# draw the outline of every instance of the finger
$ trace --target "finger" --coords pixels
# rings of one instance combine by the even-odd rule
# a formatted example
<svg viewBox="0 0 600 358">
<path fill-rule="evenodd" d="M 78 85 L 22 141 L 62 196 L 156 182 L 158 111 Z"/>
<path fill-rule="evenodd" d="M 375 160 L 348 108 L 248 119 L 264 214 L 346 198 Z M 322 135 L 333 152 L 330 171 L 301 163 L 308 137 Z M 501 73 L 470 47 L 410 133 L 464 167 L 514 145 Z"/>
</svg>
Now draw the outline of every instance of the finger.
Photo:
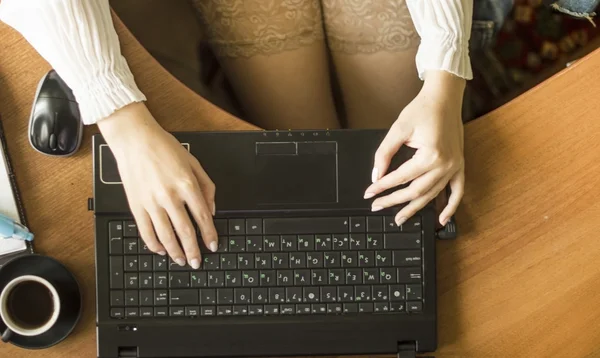
<svg viewBox="0 0 600 358">
<path fill-rule="evenodd" d="M 204 200 L 211 211 L 213 216 L 216 214 L 216 207 L 215 202 L 216 188 L 214 184 L 210 178 L 197 160 L 192 160 L 192 168 L 193 172 L 197 179 L 200 186 Z"/>
<path fill-rule="evenodd" d="M 374 200 L 372 204 L 372 211 L 378 211 L 392 206 L 401 204 L 409 201 L 414 200 L 427 193 L 431 190 L 431 188 L 443 178 L 445 173 L 442 169 L 434 169 L 424 174 L 416 179 L 407 187 L 396 191 L 392 193 Z"/>
<path fill-rule="evenodd" d="M 174 232 L 168 216 L 165 210 L 161 207 L 157 207 L 149 211 L 150 216 L 154 225 L 155 230 L 160 241 L 167 251 L 169 255 L 175 262 L 181 266 L 185 266 L 185 258 Z"/>
<path fill-rule="evenodd" d="M 440 180 L 426 193 L 413 200 L 398 212 L 395 217 L 395 221 L 398 226 L 402 225 L 407 219 L 413 216 L 420 210 L 424 207 L 440 193 L 444 189 L 450 178 L 450 176 L 447 176 Z"/>
<path fill-rule="evenodd" d="M 162 256 L 166 255 L 165 249 L 161 243 L 158 240 L 154 231 L 150 218 L 145 209 L 141 208 L 140 209 L 132 210 L 137 226 L 140 235 L 150 251 L 157 253 Z"/>
<path fill-rule="evenodd" d="M 192 268 L 197 269 L 200 267 L 200 252 L 194 227 L 182 201 L 178 202 L 172 202 L 165 206 L 168 215 L 179 238 L 179 241 L 187 258 L 188 263 Z"/>
<path fill-rule="evenodd" d="M 451 191 L 451 195 L 449 196 L 447 205 L 439 216 L 439 220 L 442 225 L 445 225 L 449 219 L 456 211 L 461 201 L 464 194 L 465 176 L 464 169 L 461 169 L 451 178 L 449 183 Z"/>
<path fill-rule="evenodd" d="M 216 209 L 214 198 L 215 198 L 216 189 L 212 181 L 197 161 L 193 159 L 192 164 L 193 172 L 198 180 L 199 188 L 190 192 L 185 197 L 189 208 L 201 231 L 202 239 L 205 244 L 212 252 L 216 252 L 218 248 L 218 237 L 212 216 L 207 214 L 209 211 L 214 217 Z"/>
<path fill-rule="evenodd" d="M 424 162 L 416 156 L 401 165 L 399 168 L 384 176 L 366 189 L 364 199 L 368 199 L 388 189 L 407 183 L 424 174 L 428 169 Z"/>
<path fill-rule="evenodd" d="M 388 132 L 375 153 L 374 161 L 374 165 L 371 178 L 373 183 L 379 180 L 387 171 L 391 160 L 410 135 L 409 131 L 401 129 L 400 125 L 395 123 Z"/>
</svg>

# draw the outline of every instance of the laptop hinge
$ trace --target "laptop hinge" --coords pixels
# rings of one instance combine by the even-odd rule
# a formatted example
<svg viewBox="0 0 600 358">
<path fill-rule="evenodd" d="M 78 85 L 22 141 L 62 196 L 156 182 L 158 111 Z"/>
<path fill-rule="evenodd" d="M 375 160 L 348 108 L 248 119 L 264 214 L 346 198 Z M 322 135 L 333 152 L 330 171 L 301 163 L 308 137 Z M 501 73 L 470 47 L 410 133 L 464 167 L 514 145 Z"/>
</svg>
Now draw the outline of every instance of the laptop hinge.
<svg viewBox="0 0 600 358">
<path fill-rule="evenodd" d="M 397 358 L 416 358 L 416 344 L 413 342 L 400 342 L 399 341 L 398 346 Z"/>
</svg>

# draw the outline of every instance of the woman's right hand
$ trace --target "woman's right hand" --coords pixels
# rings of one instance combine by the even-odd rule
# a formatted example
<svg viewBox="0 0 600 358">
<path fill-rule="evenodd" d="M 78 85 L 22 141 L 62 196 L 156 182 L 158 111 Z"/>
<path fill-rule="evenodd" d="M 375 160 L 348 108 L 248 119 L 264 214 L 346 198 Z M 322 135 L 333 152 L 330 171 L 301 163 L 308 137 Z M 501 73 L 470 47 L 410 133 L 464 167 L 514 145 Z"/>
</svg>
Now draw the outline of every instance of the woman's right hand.
<svg viewBox="0 0 600 358">
<path fill-rule="evenodd" d="M 201 256 L 195 230 L 186 207 L 200 228 L 202 238 L 206 246 L 213 252 L 217 250 L 217 234 L 214 226 L 213 217 L 215 210 L 215 186 L 194 156 L 189 153 L 172 135 L 164 130 L 156 121 L 143 103 L 135 103 L 124 107 L 106 118 L 98 122 L 98 126 L 115 157 L 131 211 L 136 221 L 140 235 L 150 250 L 161 255 L 167 254 L 182 267 L 186 262 L 195 269 L 200 268 Z"/>
</svg>

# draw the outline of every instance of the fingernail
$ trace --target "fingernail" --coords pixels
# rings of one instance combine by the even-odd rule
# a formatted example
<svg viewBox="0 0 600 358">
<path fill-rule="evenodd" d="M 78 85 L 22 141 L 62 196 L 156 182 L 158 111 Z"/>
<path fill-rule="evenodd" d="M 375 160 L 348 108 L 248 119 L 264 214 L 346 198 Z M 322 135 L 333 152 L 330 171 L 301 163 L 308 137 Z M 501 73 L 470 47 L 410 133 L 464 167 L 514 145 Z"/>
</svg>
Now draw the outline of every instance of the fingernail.
<svg viewBox="0 0 600 358">
<path fill-rule="evenodd" d="M 216 205 L 217 204 L 213 203 L 212 214 L 214 217 L 216 214 Z"/>
<path fill-rule="evenodd" d="M 373 206 L 372 208 L 372 212 L 375 212 L 383 209 L 383 207 L 379 206 Z"/>
<path fill-rule="evenodd" d="M 158 254 L 162 256 L 165 256 L 166 254 L 166 252 L 164 251 L 159 251 Z"/>
<path fill-rule="evenodd" d="M 368 199 L 372 198 L 375 194 L 370 192 L 367 192 L 366 194 L 365 192 L 364 199 Z"/>
<path fill-rule="evenodd" d="M 209 247 L 212 252 L 216 252 L 218 249 L 218 245 L 216 241 L 214 241 L 209 244 Z"/>
<path fill-rule="evenodd" d="M 378 180 L 379 176 L 379 173 L 378 168 L 373 168 L 372 173 L 372 178 L 371 176 L 372 183 L 374 183 Z"/>
<path fill-rule="evenodd" d="M 175 261 L 178 265 L 183 266 L 185 266 L 185 260 L 181 258 L 177 258 L 176 260 L 175 258 Z"/>
<path fill-rule="evenodd" d="M 195 259 L 197 258 L 191 260 L 190 265 L 193 269 L 198 269 L 200 267 L 200 263 L 199 259 Z"/>
<path fill-rule="evenodd" d="M 398 226 L 402 225 L 407 219 L 406 218 L 406 217 L 401 217 L 397 219 L 396 220 L 397 227 Z"/>
</svg>

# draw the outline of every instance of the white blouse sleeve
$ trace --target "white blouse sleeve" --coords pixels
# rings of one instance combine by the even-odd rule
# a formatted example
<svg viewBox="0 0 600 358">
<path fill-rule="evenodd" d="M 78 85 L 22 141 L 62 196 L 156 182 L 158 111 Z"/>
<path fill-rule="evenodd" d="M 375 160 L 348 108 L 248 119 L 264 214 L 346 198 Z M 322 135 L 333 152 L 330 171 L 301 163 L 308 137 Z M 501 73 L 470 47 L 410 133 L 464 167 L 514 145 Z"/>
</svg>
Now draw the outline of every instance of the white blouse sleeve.
<svg viewBox="0 0 600 358">
<path fill-rule="evenodd" d="M 127 63 L 120 51 L 120 43 L 113 25 L 108 0 L 0 0 L 0 19 L 19 32 L 56 71 L 72 90 L 79 105 L 83 124 L 94 124 L 127 104 L 147 100 L 138 88 Z"/>
<path fill-rule="evenodd" d="M 443 70 L 468 80 L 472 79 L 473 75 L 469 54 L 469 43 L 471 32 L 473 9 L 473 0 L 407 0 L 407 4 L 417 31 L 422 39 L 417 54 L 416 61 L 419 77 L 423 80 L 426 70 Z"/>
</svg>

